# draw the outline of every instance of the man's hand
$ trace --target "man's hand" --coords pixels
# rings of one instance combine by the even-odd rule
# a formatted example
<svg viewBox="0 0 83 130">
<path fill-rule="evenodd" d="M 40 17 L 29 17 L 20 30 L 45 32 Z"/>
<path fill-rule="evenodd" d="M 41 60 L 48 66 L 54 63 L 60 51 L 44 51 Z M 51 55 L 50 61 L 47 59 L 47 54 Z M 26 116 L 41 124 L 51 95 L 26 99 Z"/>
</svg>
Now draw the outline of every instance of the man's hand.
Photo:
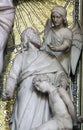
<svg viewBox="0 0 83 130">
<path fill-rule="evenodd" d="M 9 95 L 5 92 L 3 92 L 2 95 L 2 101 L 6 101 L 11 99 Z"/>
</svg>

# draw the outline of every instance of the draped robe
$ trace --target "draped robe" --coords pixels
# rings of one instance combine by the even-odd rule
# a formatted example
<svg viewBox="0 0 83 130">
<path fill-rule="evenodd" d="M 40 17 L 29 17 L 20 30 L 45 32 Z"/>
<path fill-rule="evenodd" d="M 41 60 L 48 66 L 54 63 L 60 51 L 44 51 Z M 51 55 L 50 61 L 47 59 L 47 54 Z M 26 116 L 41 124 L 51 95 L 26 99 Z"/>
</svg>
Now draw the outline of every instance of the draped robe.
<svg viewBox="0 0 83 130">
<path fill-rule="evenodd" d="M 46 35 L 45 34 L 45 39 L 43 45 L 46 51 L 52 55 L 55 55 L 65 71 L 69 76 L 70 70 L 70 54 L 72 39 L 72 31 L 70 29 L 66 28 L 62 27 L 64 28 L 58 29 L 60 30 L 55 30 L 52 28 L 50 28 L 50 29 Z M 68 46 L 68 49 L 64 51 L 54 51 L 50 49 L 47 45 L 53 44 L 51 45 L 59 47 L 64 44 L 65 41 Z"/>
<path fill-rule="evenodd" d="M 14 19 L 15 11 L 14 6 L 12 0 L 0 0 L 0 32 L 1 38 L 3 41 L 4 44 L 7 40 L 9 34 L 12 28 L 13 23 Z"/>
<path fill-rule="evenodd" d="M 12 114 L 11 118 L 10 123 L 11 130 L 29 130 L 31 129 L 39 126 L 50 119 L 50 112 L 48 104 L 48 100 L 47 95 L 44 95 L 36 91 L 33 86 L 32 83 L 34 76 L 40 74 L 46 74 L 50 77 L 51 81 L 55 86 L 56 87 L 58 83 L 57 84 L 58 79 L 58 75 L 60 75 L 60 73 L 64 72 L 62 68 L 59 63 L 55 57 L 50 55 L 45 52 L 40 51 L 36 50 L 32 51 L 30 50 L 27 52 L 21 53 L 17 55 L 14 61 L 13 65 L 11 69 L 8 77 L 6 86 L 6 90 L 9 94 L 11 97 L 13 94 L 14 90 L 16 86 L 16 84 L 20 84 L 18 86 L 18 93 L 16 99 L 16 100 Z"/>
</svg>

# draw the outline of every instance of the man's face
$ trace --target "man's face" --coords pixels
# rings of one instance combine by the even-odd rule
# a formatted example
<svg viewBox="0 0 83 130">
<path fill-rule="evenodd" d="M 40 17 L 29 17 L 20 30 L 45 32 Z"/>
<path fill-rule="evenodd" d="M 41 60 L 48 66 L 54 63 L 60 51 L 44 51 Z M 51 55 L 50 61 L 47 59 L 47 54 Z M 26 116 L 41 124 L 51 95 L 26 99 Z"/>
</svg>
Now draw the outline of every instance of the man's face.
<svg viewBox="0 0 83 130">
<path fill-rule="evenodd" d="M 53 12 L 51 16 L 52 22 L 56 28 L 56 26 L 59 26 L 63 24 L 63 20 L 62 16 L 58 13 L 57 12 Z"/>
</svg>

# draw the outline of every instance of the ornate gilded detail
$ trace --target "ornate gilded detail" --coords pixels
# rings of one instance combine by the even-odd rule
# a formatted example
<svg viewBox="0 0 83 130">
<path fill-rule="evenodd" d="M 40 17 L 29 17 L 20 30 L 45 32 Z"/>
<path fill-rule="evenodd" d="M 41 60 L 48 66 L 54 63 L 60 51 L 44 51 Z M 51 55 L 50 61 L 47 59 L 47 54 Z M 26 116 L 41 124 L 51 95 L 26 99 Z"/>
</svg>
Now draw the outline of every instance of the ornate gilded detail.
<svg viewBox="0 0 83 130">
<path fill-rule="evenodd" d="M 39 32 L 42 33 L 46 20 L 50 17 L 50 10 L 57 4 L 65 6 L 67 6 L 68 17 L 67 18 L 69 22 L 69 27 L 72 27 L 73 19 L 73 14 L 74 4 L 73 0 L 70 1 L 68 5 L 66 4 L 66 0 L 41 0 L 43 1 L 39 0 L 14 0 L 15 8 L 16 12 L 14 24 L 13 31 L 11 35 L 10 36 L 8 43 L 7 48 L 11 48 L 12 46 L 12 49 L 7 50 L 5 56 L 5 64 L 2 76 L 1 77 L 0 82 L 2 82 L 1 86 L 4 86 L 4 90 L 5 88 L 5 81 L 10 68 L 13 61 L 13 59 L 17 53 L 17 49 L 13 47 L 16 45 L 19 45 L 20 43 L 20 35 L 21 33 L 25 28 L 30 26 L 34 28 L 38 29 Z M 12 106 L 14 102 L 12 99 L 10 102 L 4 102 L 0 101 L 0 129 L 3 130 L 9 130 L 8 124 L 9 118 L 10 113 L 12 109 Z M 79 15 L 79 9 L 78 11 L 79 1 L 77 0 L 75 2 L 75 11 L 74 9 L 75 16 L 75 20 L 77 20 Z M 75 100 L 77 103 L 77 96 L 76 98 L 77 90 L 77 78 L 76 76 L 74 82 L 73 86 L 73 90 L 75 95 Z M 43 35 L 41 34 L 41 36 L 43 39 Z"/>
</svg>

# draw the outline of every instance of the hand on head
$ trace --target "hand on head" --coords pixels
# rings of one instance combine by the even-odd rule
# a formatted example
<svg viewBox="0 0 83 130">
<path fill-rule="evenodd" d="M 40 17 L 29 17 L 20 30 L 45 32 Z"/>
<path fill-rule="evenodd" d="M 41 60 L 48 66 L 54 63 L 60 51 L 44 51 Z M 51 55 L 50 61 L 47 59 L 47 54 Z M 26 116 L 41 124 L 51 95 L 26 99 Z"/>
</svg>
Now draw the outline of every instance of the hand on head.
<svg viewBox="0 0 83 130">
<path fill-rule="evenodd" d="M 37 75 L 33 80 L 33 86 L 35 86 L 37 90 L 43 92 L 44 93 L 49 91 L 50 85 L 50 80 L 48 76 L 46 75 Z"/>
</svg>

